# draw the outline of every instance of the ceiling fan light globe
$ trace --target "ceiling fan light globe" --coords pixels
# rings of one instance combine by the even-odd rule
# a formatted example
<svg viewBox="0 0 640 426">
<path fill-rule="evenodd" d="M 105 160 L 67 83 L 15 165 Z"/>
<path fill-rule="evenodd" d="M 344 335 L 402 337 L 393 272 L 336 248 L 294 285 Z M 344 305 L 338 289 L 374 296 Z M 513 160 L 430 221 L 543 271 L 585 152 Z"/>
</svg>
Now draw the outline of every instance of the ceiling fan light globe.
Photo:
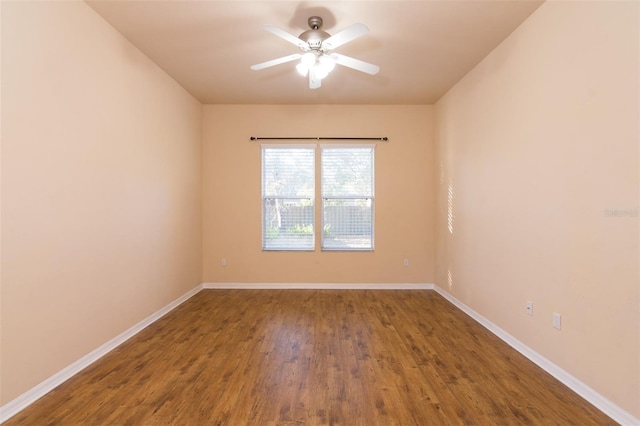
<svg viewBox="0 0 640 426">
<path fill-rule="evenodd" d="M 318 65 L 313 67 L 314 76 L 319 80 L 321 80 L 327 77 L 328 73 L 322 66 Z"/>
<path fill-rule="evenodd" d="M 331 57 L 327 55 L 322 55 L 319 59 L 319 65 L 328 73 L 332 71 L 335 67 L 336 63 L 334 59 Z"/>
<path fill-rule="evenodd" d="M 301 60 L 301 64 L 303 64 L 308 68 L 312 67 L 316 62 L 316 55 L 312 52 L 308 52 L 304 54 L 303 53 Z"/>
<path fill-rule="evenodd" d="M 309 71 L 309 67 L 305 64 L 301 62 L 302 63 L 300 63 L 296 65 L 296 69 L 301 76 L 306 77 Z"/>
</svg>

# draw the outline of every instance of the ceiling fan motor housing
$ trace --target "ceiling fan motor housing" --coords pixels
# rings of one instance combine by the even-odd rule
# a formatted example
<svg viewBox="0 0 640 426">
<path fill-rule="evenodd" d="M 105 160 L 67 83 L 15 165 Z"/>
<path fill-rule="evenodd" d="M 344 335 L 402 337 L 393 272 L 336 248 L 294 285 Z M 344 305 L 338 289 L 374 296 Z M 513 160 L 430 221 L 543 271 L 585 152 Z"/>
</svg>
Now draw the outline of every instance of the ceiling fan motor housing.
<svg viewBox="0 0 640 426">
<path fill-rule="evenodd" d="M 330 34 L 324 31 L 320 30 L 323 22 L 322 18 L 317 16 L 313 16 L 308 19 L 308 23 L 311 29 L 304 32 L 300 34 L 299 38 L 309 45 L 312 50 L 318 50 L 322 47 L 322 42 L 330 37 Z"/>
</svg>

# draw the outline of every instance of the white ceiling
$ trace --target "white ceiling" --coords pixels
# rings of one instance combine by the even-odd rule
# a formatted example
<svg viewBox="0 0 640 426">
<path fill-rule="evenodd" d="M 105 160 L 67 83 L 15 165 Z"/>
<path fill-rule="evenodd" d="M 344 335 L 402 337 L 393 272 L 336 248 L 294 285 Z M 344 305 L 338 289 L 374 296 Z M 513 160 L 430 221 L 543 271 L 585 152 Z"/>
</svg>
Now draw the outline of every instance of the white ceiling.
<svg viewBox="0 0 640 426">
<path fill-rule="evenodd" d="M 527 0 L 485 0 L 341 1 L 307 2 L 296 1 L 142 0 L 86 0 L 91 7 L 202 103 L 210 104 L 431 104 L 435 102 L 525 20 L 543 2 Z M 296 36 L 308 29 L 307 19 L 314 14 L 324 19 L 323 31 L 334 34 L 354 23 L 361 22 L 369 27 L 369 33 L 338 48 L 336 52 L 379 65 L 382 70 L 374 76 L 339 66 L 324 80 L 321 89 L 309 90 L 307 79 L 298 75 L 293 62 L 258 71 L 249 70 L 250 65 L 299 52 L 296 46 L 260 28 L 261 24 L 272 24 Z"/>
</svg>

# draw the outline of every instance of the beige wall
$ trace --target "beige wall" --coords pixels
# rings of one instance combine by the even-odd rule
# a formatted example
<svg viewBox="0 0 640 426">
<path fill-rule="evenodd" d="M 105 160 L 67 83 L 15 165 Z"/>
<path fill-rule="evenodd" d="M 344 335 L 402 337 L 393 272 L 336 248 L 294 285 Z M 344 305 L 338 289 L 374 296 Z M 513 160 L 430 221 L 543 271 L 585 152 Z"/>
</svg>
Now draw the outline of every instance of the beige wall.
<svg viewBox="0 0 640 426">
<path fill-rule="evenodd" d="M 81 2 L 1 2 L 2 35 L 1 386 L 1 406 L 201 283 L 293 283 L 316 282 L 371 283 L 435 283 L 632 414 L 640 418 L 639 323 L 638 210 L 638 2 L 551 2 L 544 5 L 435 106 L 207 106 L 203 107 Z M 268 253 L 260 250 L 260 143 L 248 141 L 249 135 L 389 136 L 389 143 L 376 143 L 376 251 L 369 253 Z M 551 328 L 551 312 L 563 314 L 563 331 Z M 534 301 L 534 316 L 525 315 L 524 301 Z"/>
<path fill-rule="evenodd" d="M 204 232 L 203 281 L 219 283 L 431 283 L 434 278 L 434 186 L 432 106 L 219 106 L 204 106 L 203 148 Z M 375 251 L 371 252 L 274 252 L 261 252 L 261 146 L 259 142 L 249 142 L 250 136 L 333 136 L 342 137 L 389 136 L 389 142 L 378 142 L 376 149 Z M 227 258 L 228 266 L 221 266 L 221 258 Z M 403 266 L 403 258 L 409 258 L 409 267 Z"/>
<path fill-rule="evenodd" d="M 82 2 L 2 2 L 2 172 L 1 405 L 6 403 L 119 334 L 201 283 L 201 105 Z"/>
<path fill-rule="evenodd" d="M 437 283 L 457 298 L 636 417 L 640 417 L 639 218 L 639 57 L 638 2 L 547 2 L 435 105 L 438 173 Z M 449 187 L 452 192 L 453 233 L 448 231 Z M 552 312 L 562 314 L 562 331 L 552 329 Z M 534 314 L 530 317 L 525 314 L 525 301 L 534 301 Z"/>
</svg>

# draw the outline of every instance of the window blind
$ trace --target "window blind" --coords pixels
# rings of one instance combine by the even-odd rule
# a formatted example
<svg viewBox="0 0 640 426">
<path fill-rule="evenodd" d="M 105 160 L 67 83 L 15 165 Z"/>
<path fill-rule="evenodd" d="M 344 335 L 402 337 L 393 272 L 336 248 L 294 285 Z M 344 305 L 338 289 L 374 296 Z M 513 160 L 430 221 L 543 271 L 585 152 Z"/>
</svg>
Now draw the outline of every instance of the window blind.
<svg viewBox="0 0 640 426">
<path fill-rule="evenodd" d="M 314 250 L 315 243 L 314 236 L 314 226 L 315 214 L 314 210 L 315 184 L 315 147 L 275 147 L 263 146 L 262 151 L 262 250 Z"/>
<path fill-rule="evenodd" d="M 322 232 L 322 250 L 374 250 L 374 146 L 358 147 L 323 147 L 321 151 Z"/>
</svg>

